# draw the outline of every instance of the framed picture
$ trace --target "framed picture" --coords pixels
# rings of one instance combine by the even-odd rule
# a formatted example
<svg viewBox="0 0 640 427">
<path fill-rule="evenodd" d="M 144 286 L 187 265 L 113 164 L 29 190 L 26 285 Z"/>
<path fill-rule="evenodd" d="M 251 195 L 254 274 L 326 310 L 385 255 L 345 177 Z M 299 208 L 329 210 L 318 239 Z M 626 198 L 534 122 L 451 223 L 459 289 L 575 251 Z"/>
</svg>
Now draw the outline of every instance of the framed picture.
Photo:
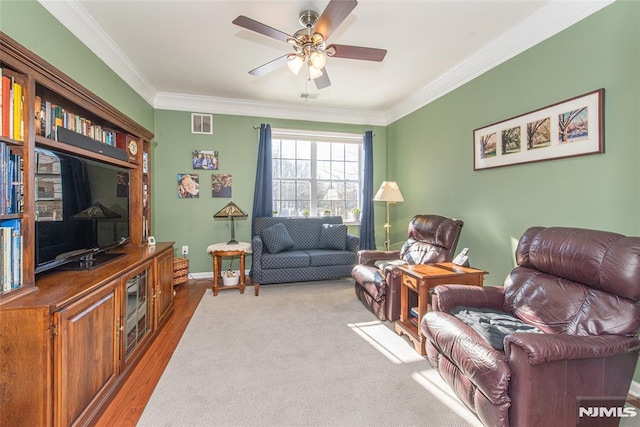
<svg viewBox="0 0 640 427">
<path fill-rule="evenodd" d="M 218 170 L 219 164 L 218 151 L 214 151 L 194 150 L 192 153 L 192 164 L 194 169 Z"/>
<path fill-rule="evenodd" d="M 232 197 L 232 174 L 212 174 L 212 197 L 221 198 L 228 198 Z"/>
<path fill-rule="evenodd" d="M 178 174 L 178 193 L 177 191 L 178 198 L 199 198 L 199 174 L 189 174 L 185 173 L 183 174 Z"/>
<path fill-rule="evenodd" d="M 539 161 L 600 153 L 604 153 L 603 126 L 603 105 L 604 89 L 600 89 L 515 117 L 473 130 L 474 170 L 478 170 Z"/>
<path fill-rule="evenodd" d="M 191 113 L 191 134 L 213 134 L 213 115 L 211 114 Z"/>
</svg>

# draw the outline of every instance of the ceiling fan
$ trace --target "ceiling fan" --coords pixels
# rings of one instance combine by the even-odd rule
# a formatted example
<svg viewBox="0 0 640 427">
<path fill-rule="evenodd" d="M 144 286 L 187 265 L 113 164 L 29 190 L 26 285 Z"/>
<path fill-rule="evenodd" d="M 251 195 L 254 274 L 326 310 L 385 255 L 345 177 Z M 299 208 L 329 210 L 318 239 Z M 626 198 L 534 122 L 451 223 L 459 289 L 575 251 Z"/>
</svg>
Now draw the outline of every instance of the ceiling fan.
<svg viewBox="0 0 640 427">
<path fill-rule="evenodd" d="M 281 66 L 286 63 L 291 71 L 297 75 L 303 66 L 307 65 L 307 80 L 313 80 L 319 90 L 331 85 L 325 66 L 327 61 L 327 57 L 331 57 L 362 60 L 381 62 L 387 53 L 385 49 L 380 49 L 347 45 L 333 44 L 327 45 L 327 40 L 331 34 L 346 18 L 357 5 L 357 0 L 331 0 L 321 15 L 312 10 L 304 10 L 299 17 L 299 22 L 304 28 L 298 31 L 292 36 L 245 16 L 241 15 L 231 22 L 236 25 L 266 36 L 292 45 L 294 53 L 289 53 L 249 71 L 250 75 L 261 76 Z"/>
</svg>

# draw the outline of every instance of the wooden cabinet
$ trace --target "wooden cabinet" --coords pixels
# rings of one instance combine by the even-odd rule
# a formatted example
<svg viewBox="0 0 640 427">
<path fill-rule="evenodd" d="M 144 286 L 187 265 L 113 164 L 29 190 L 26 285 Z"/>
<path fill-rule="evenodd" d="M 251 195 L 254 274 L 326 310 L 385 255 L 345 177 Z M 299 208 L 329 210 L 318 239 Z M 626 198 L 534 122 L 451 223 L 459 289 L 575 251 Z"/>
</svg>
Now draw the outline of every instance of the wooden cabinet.
<svg viewBox="0 0 640 427">
<path fill-rule="evenodd" d="M 155 246 L 122 248 L 123 256 L 110 263 L 91 271 L 49 273 L 38 280 L 39 291 L 5 304 L 0 311 L 0 341 L 2 345 L 2 358 L 0 362 L 0 425 L 23 426 L 51 426 L 90 425 L 109 401 L 128 373 L 144 354 L 173 309 L 172 279 L 173 243 L 159 243 Z"/>
<path fill-rule="evenodd" d="M 168 252 L 155 258 L 155 281 L 156 287 L 154 290 L 154 299 L 155 303 L 154 308 L 155 314 L 154 319 L 156 328 L 163 324 L 173 312 L 173 301 L 174 297 L 173 282 L 173 252 Z"/>
<path fill-rule="evenodd" d="M 113 387 L 118 377 L 120 368 L 119 335 L 119 317 L 118 296 L 119 280 L 114 280 L 86 297 L 79 300 L 59 311 L 53 313 L 54 339 L 54 401 L 55 425 L 62 426 L 77 424 L 85 424 L 95 412 Z"/>
<path fill-rule="evenodd" d="M 151 229 L 149 189 L 151 179 L 150 162 L 152 133 L 111 106 L 53 66 L 0 31 L 0 68 L 3 75 L 19 86 L 19 94 L 12 98 L 12 133 L 5 135 L 0 130 L 0 161 L 3 167 L 18 168 L 16 176 L 23 176 L 18 185 L 20 198 L 14 210 L 0 210 L 0 227 L 20 228 L 17 236 L 22 246 L 12 252 L 20 257 L 21 279 L 0 289 L 0 426 L 48 426 L 91 425 L 156 336 L 159 328 L 173 312 L 172 275 L 173 243 L 146 244 Z M 50 208 L 57 203 L 56 184 L 61 179 L 54 170 L 48 171 L 44 160 L 36 165 L 36 145 L 40 148 L 89 159 L 129 171 L 129 243 L 114 250 L 123 255 L 93 270 L 73 271 L 50 271 L 36 275 L 36 217 L 57 213 Z M 6 182 L 2 180 L 3 195 Z"/>
</svg>

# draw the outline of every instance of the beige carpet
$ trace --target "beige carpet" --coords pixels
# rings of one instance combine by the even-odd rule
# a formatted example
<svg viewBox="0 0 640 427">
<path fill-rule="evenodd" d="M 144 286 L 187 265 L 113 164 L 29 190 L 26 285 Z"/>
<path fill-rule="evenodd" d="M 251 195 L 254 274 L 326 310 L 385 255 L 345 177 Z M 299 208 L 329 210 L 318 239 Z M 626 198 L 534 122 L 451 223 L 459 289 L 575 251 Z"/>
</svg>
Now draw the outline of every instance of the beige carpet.
<svg viewBox="0 0 640 427">
<path fill-rule="evenodd" d="M 139 422 L 139 426 L 467 426 L 481 425 L 451 393 L 424 357 L 420 357 L 408 342 L 391 331 L 391 325 L 377 320 L 356 298 L 351 280 L 261 286 L 259 298 L 254 296 L 251 288 L 242 296 L 235 290 L 221 291 L 216 298 L 208 289 L 199 305 L 147 406 Z"/>
</svg>

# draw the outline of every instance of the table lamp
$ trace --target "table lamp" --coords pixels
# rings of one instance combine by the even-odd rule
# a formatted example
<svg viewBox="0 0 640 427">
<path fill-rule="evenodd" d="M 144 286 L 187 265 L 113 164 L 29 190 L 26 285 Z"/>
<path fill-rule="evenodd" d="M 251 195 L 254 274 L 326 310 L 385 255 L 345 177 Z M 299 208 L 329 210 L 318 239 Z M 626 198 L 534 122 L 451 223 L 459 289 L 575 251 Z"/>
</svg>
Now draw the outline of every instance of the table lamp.
<svg viewBox="0 0 640 427">
<path fill-rule="evenodd" d="M 229 202 L 226 206 L 224 206 L 221 210 L 214 214 L 213 218 L 230 218 L 231 222 L 231 240 L 226 243 L 228 244 L 238 244 L 238 240 L 235 240 L 235 235 L 234 218 L 245 218 L 249 215 L 241 209 L 233 202 Z"/>
<path fill-rule="evenodd" d="M 333 201 L 337 201 L 341 200 L 337 189 L 331 188 L 329 190 L 328 188 L 325 198 L 325 200 L 332 202 Z M 333 209 L 331 209 L 332 213 L 333 215 Z M 337 208 L 335 214 L 337 215 Z"/>
<path fill-rule="evenodd" d="M 385 228 L 386 238 L 384 246 L 386 251 L 390 251 L 390 212 L 389 207 L 391 203 L 403 202 L 404 200 L 396 182 L 384 181 L 381 185 L 373 199 L 373 201 L 377 201 L 386 202 L 386 221 Z"/>
</svg>

